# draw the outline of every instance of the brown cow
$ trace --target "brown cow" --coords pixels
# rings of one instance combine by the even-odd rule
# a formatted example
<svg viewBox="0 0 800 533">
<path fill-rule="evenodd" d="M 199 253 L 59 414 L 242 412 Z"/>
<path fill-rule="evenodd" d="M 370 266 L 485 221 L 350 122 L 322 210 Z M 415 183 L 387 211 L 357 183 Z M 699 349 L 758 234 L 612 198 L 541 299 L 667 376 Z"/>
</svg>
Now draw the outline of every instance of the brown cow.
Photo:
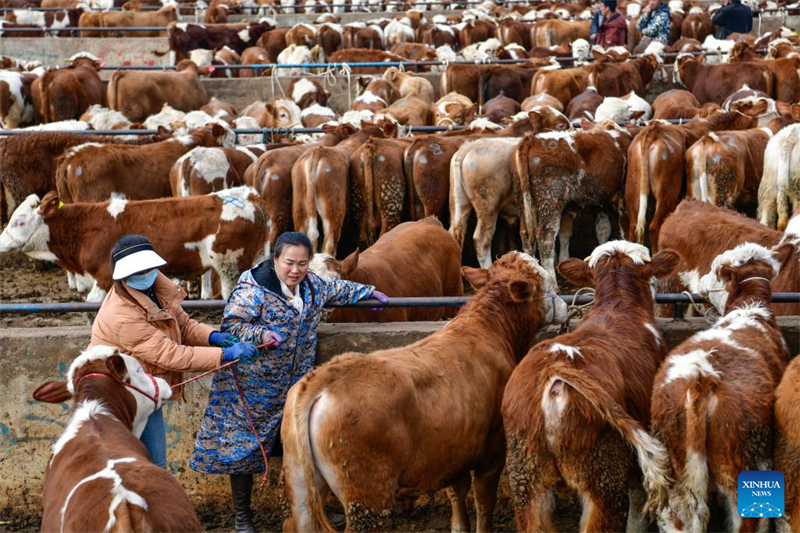
<svg viewBox="0 0 800 533">
<path fill-rule="evenodd" d="M 40 201 L 36 195 L 29 196 L 15 211 L 8 226 L 0 237 L 0 253 L 17 250 L 37 259 L 54 261 L 71 273 L 92 276 L 96 285 L 86 300 L 100 302 L 113 283 L 111 265 L 108 259 L 112 248 L 126 234 L 137 233 L 147 236 L 168 264 L 160 270 L 168 276 L 193 277 L 201 275 L 211 267 L 220 277 L 224 299 L 231 293 L 241 272 L 263 259 L 267 231 L 262 203 L 255 190 L 248 187 L 240 187 L 202 196 L 139 201 L 114 200 L 99 203 L 62 204 L 55 192 L 50 192 Z"/>
<path fill-rule="evenodd" d="M 201 527 L 191 502 L 178 481 L 165 470 L 153 464 L 145 447 L 139 439 L 149 415 L 173 395 L 173 391 L 164 379 L 147 374 L 135 358 L 119 353 L 116 348 L 108 346 L 93 346 L 82 352 L 69 367 L 66 381 L 50 381 L 38 387 L 32 396 L 38 401 L 60 404 L 73 399 L 72 415 L 60 438 L 54 443 L 52 456 L 46 467 L 43 494 L 42 527 L 44 531 L 98 531 L 112 528 L 133 531 L 200 531 Z M 95 512 L 86 512 L 87 507 L 95 508 Z"/>
<path fill-rule="evenodd" d="M 465 125 L 471 122 L 476 115 L 478 106 L 472 102 L 469 98 L 456 92 L 451 92 L 441 97 L 435 104 L 434 109 L 436 125 Z"/>
<path fill-rule="evenodd" d="M 648 205 L 651 192 L 655 200 L 655 208 L 649 227 L 650 248 L 654 250 L 659 250 L 658 233 L 664 220 L 675 208 L 680 200 L 684 179 L 684 155 L 687 148 L 708 132 L 755 127 L 759 120 L 739 113 L 716 112 L 707 120 L 694 122 L 683 125 L 671 125 L 653 121 L 639 133 L 629 148 L 627 174 L 625 185 L 625 213 L 621 226 L 626 229 L 627 240 L 644 243 L 647 224 Z"/>
<path fill-rule="evenodd" d="M 308 78 L 299 78 L 293 80 L 286 89 L 286 93 L 302 110 L 314 104 L 318 104 L 325 107 L 331 94 L 322 87 L 320 83 L 315 80 Z"/>
<path fill-rule="evenodd" d="M 87 143 L 73 147 L 60 157 L 56 171 L 56 186 L 61 200 L 68 203 L 105 201 L 115 195 L 122 195 L 129 200 L 142 200 L 172 196 L 169 179 L 170 169 L 179 158 L 196 146 L 220 146 L 228 132 L 218 124 L 213 124 L 208 128 L 198 129 L 187 135 L 144 146 Z"/>
<path fill-rule="evenodd" d="M 458 34 L 452 27 L 440 24 L 423 24 L 417 29 L 418 41 L 436 48 L 447 45 L 454 50 L 459 49 L 460 45 L 458 38 Z"/>
<path fill-rule="evenodd" d="M 292 215 L 295 229 L 307 234 L 316 251 L 320 235 L 318 224 L 321 217 L 324 238 L 321 248 L 322 252 L 335 256 L 348 208 L 349 198 L 349 160 L 354 151 L 369 138 L 373 136 L 384 137 L 382 128 L 372 126 L 354 133 L 344 141 L 332 147 L 317 146 L 310 149 L 301 155 L 294 165 L 291 172 L 292 186 Z"/>
<path fill-rule="evenodd" d="M 358 228 L 358 241 L 360 246 L 368 247 L 374 243 L 378 233 L 382 235 L 399 225 L 407 204 L 407 181 L 404 173 L 403 162 L 404 150 L 413 142 L 413 138 L 370 138 L 351 155 L 350 162 L 350 210 L 353 226 Z"/>
<path fill-rule="evenodd" d="M 647 54 L 636 59 L 618 63 L 601 61 L 593 65 L 589 72 L 587 79 L 587 84 L 596 87 L 599 94 L 605 97 L 610 96 L 621 97 L 633 91 L 641 97 L 645 96 L 646 90 L 660 64 L 657 56 L 653 54 Z"/>
<path fill-rule="evenodd" d="M 444 134 L 420 136 L 406 149 L 404 156 L 404 171 L 408 183 L 410 218 L 414 220 L 420 217 L 436 216 L 444 221 L 446 216 L 449 197 L 449 172 L 451 159 L 460 146 L 466 142 L 488 135 L 492 137 L 519 137 L 528 132 L 555 128 L 563 119 L 563 114 L 544 106 L 536 112 L 521 113 L 504 129 L 489 134 L 466 130 L 452 134 Z"/>
<path fill-rule="evenodd" d="M 716 256 L 745 242 L 752 242 L 776 251 L 785 242 L 793 243 L 796 249 L 794 259 L 783 265 L 772 286 L 773 292 L 800 292 L 800 223 L 800 217 L 795 216 L 784 234 L 769 228 L 750 218 L 730 210 L 705 202 L 685 199 L 665 221 L 661 229 L 659 238 L 663 245 L 681 253 L 681 260 L 674 279 L 664 286 L 662 292 L 679 292 L 685 290 L 695 293 L 700 292 L 699 279 L 710 271 L 712 262 Z M 800 303 L 781 303 L 771 306 L 776 315 L 795 315 L 800 313 Z"/>
<path fill-rule="evenodd" d="M 267 151 L 266 144 L 242 146 L 232 148 L 208 147 L 196 147 L 179 158 L 172 167 L 169 174 L 169 181 L 173 197 L 183 197 L 201 195 L 245 185 L 244 176 L 246 169 Z"/>
<path fill-rule="evenodd" d="M 521 109 L 520 104 L 516 101 L 507 97 L 502 90 L 498 95 L 487 101 L 483 106 L 481 111 L 483 116 L 492 122 L 499 123 L 504 119 L 508 119 L 516 115 Z"/>
<path fill-rule="evenodd" d="M 593 120 L 595 111 L 603 102 L 604 98 L 600 95 L 595 87 L 589 86 L 583 92 L 571 99 L 566 107 L 566 114 L 570 121 L 582 119 L 586 119 Z"/>
<path fill-rule="evenodd" d="M 557 70 L 542 70 L 536 73 L 531 84 L 531 94 L 533 95 L 545 92 L 552 96 L 560 101 L 562 106 L 566 108 L 571 100 L 579 95 L 586 90 L 589 71 L 587 67 L 576 67 L 576 68 Z"/>
<path fill-rule="evenodd" d="M 511 173 L 510 162 L 514 149 L 521 141 L 520 137 L 497 138 L 489 137 L 469 141 L 462 145 L 450 161 L 450 232 L 462 247 L 469 218 L 474 210 L 477 220 L 474 236 L 475 249 L 479 264 L 486 269 L 491 263 L 491 246 L 498 218 L 502 218 L 508 226 L 515 227 L 518 221 L 519 213 L 516 197 L 517 188 Z M 551 130 L 562 131 L 571 129 L 568 119 L 551 109 L 538 108 L 530 112 L 542 116 L 552 116 L 545 128 L 537 129 L 537 133 Z"/>
<path fill-rule="evenodd" d="M 708 35 L 712 35 L 713 31 L 713 27 L 711 23 L 711 18 L 709 14 L 705 12 L 696 13 L 689 13 L 683 20 L 681 27 L 681 37 L 694 39 L 703 42 Z"/>
<path fill-rule="evenodd" d="M 353 102 L 351 106 L 351 110 L 356 111 L 368 110 L 374 113 L 386 108 L 400 98 L 400 94 L 394 84 L 379 77 L 360 77 L 356 80 L 359 86 L 358 96 Z"/>
<path fill-rule="evenodd" d="M 40 106 L 39 113 L 45 123 L 64 120 L 77 119 L 93 104 L 106 105 L 105 87 L 99 76 L 98 72 L 103 65 L 99 59 L 87 53 L 74 55 L 68 60 L 72 64 L 66 68 L 49 70 L 34 82 L 34 86 L 38 85 L 40 96 Z"/>
<path fill-rule="evenodd" d="M 542 60 L 533 60 L 528 63 L 510 66 L 498 65 L 480 65 L 454 64 L 448 65 L 440 80 L 440 94 L 444 95 L 453 92 L 459 93 L 482 105 L 486 101 L 498 95 L 501 90 L 509 97 L 520 102 L 531 94 L 531 85 L 538 68 L 545 64 Z"/>
<path fill-rule="evenodd" d="M 258 22 L 207 25 L 197 24 L 179 23 L 169 24 L 168 31 L 170 49 L 175 52 L 175 58 L 176 62 L 189 58 L 190 52 L 195 49 L 219 50 L 226 46 L 240 54 L 247 48 L 256 44 L 264 33 L 274 29 L 273 21 L 263 19 Z M 267 46 L 259 45 L 269 50 Z"/>
<path fill-rule="evenodd" d="M 317 142 L 284 147 L 269 151 L 258 158 L 257 162 L 253 164 L 252 173 L 248 171 L 245 175 L 246 184 L 257 190 L 262 196 L 265 208 L 266 222 L 269 234 L 265 253 L 270 254 L 278 237 L 282 233 L 292 229 L 292 169 L 299 158 L 307 151 L 316 146 L 334 146 L 349 136 L 354 132 L 354 128 L 348 125 L 336 127 L 323 127 L 325 133 Z"/>
<path fill-rule="evenodd" d="M 177 13 L 174 6 L 165 6 L 157 11 L 124 11 L 84 12 L 79 18 L 78 27 L 87 28 L 97 27 L 101 28 L 152 27 L 165 27 L 169 24 L 177 21 Z M 91 37 L 108 37 L 112 36 L 129 37 L 160 37 L 165 35 L 163 31 L 132 31 L 106 32 L 86 30 L 82 30 L 80 36 L 84 38 Z"/>
<path fill-rule="evenodd" d="M 554 19 L 543 21 L 535 25 L 531 30 L 531 46 L 551 47 L 571 43 L 579 39 L 589 39 L 590 20 L 573 21 L 569 21 Z"/>
<path fill-rule="evenodd" d="M 775 392 L 775 404 L 774 408 L 776 425 L 775 462 L 774 469 L 785 473 L 785 511 L 783 517 L 778 518 L 777 531 L 795 531 L 800 530 L 800 481 L 798 477 L 800 461 L 800 426 L 798 422 L 800 415 L 800 357 L 795 357 L 789 364 L 780 383 Z"/>
<path fill-rule="evenodd" d="M 148 116 L 158 113 L 166 103 L 176 109 L 186 112 L 199 109 L 208 103 L 209 98 L 199 78 L 201 71 L 192 61 L 183 61 L 177 65 L 175 72 L 115 71 L 107 88 L 107 97 L 110 108 L 121 112 L 133 122 L 143 122 Z"/>
<path fill-rule="evenodd" d="M 738 206 L 749 205 L 756 206 L 758 202 L 758 190 L 764 164 L 765 149 L 769 140 L 782 128 L 792 122 L 788 119 L 776 118 L 768 126 L 738 131 L 716 132 L 708 133 L 695 142 L 686 152 L 685 159 L 686 185 L 686 196 L 734 209 Z"/>
<path fill-rule="evenodd" d="M 37 108 L 32 91 L 32 86 L 37 78 L 36 74 L 10 71 L 0 71 L 0 129 L 15 129 L 30 123 L 34 120 Z"/>
<path fill-rule="evenodd" d="M 386 119 L 398 125 L 409 126 L 424 126 L 433 125 L 434 121 L 434 111 L 430 103 L 423 99 L 416 96 L 407 96 L 396 101 L 375 115 L 374 121 Z"/>
<path fill-rule="evenodd" d="M 463 295 L 461 276 L 461 249 L 437 219 L 431 217 L 419 221 L 400 224 L 381 236 L 376 243 L 361 253 L 357 250 L 341 262 L 326 254 L 315 254 L 310 267 L 318 276 L 329 280 L 344 279 L 381 287 L 382 291 L 390 297 L 450 297 Z M 456 314 L 444 307 L 414 308 L 389 308 L 379 311 L 362 308 L 336 309 L 329 318 L 329 322 L 376 322 L 437 321 Z"/>
<path fill-rule="evenodd" d="M 532 251 L 535 238 L 542 264 L 555 278 L 555 240 L 561 228 L 562 215 L 568 206 L 575 205 L 583 209 L 590 206 L 597 208 L 618 210 L 622 202 L 624 187 L 624 172 L 628 147 L 632 140 L 631 133 L 610 121 L 603 121 L 592 127 L 588 123 L 584 131 L 558 131 L 526 136 L 515 149 L 511 157 L 511 170 L 521 190 L 520 207 L 520 231 L 524 250 Z M 567 235 L 562 235 L 562 239 L 569 240 Z"/>
<path fill-rule="evenodd" d="M 660 501 L 658 520 L 662 530 L 706 531 L 710 514 L 708 500 L 711 486 L 725 498 L 733 531 L 757 531 L 759 518 L 741 516 L 737 498 L 739 473 L 748 470 L 771 470 L 773 459 L 773 395 L 791 355 L 770 308 L 771 293 L 770 282 L 795 249 L 792 245 L 783 245 L 775 254 L 758 244 L 744 243 L 715 257 L 709 274 L 701 280 L 701 294 L 708 296 L 722 316 L 711 329 L 696 334 L 673 350 L 661 366 L 652 389 L 653 430 L 666 446 L 676 481 L 669 492 L 667 500 Z"/>
<path fill-rule="evenodd" d="M 656 98 L 652 103 L 653 115 L 653 119 L 689 119 L 697 117 L 701 110 L 701 106 L 697 99 L 691 92 L 683 90 L 673 89 L 660 94 Z"/>
<path fill-rule="evenodd" d="M 8 136 L 0 140 L 0 180 L 4 189 L 15 204 L 19 204 L 27 197 L 32 194 L 42 197 L 48 192 L 56 189 L 55 176 L 58 158 L 67 150 L 81 144 L 92 143 L 147 144 L 162 141 L 169 137 L 165 132 L 150 136 L 140 136 L 132 140 L 123 140 L 118 137 L 111 137 L 49 131 L 27 134 Z M 0 224 L 7 222 L 9 205 L 4 201 L 0 207 Z"/>
<path fill-rule="evenodd" d="M 425 44 L 407 42 L 409 43 L 399 43 L 393 46 L 390 51 L 391 53 L 411 61 L 421 62 L 428 61 L 436 61 L 436 54 L 434 49 L 430 46 Z M 419 70 L 424 71 L 430 67 L 420 67 Z"/>
<path fill-rule="evenodd" d="M 632 531 L 646 531 L 648 522 L 642 520 L 637 504 L 642 491 L 640 478 L 648 495 L 664 495 L 669 486 L 667 451 L 659 441 L 649 435 L 650 402 L 653 380 L 666 352 L 665 342 L 656 327 L 650 283 L 651 278 L 669 275 L 677 263 L 679 255 L 668 249 L 651 257 L 646 247 L 625 241 L 611 241 L 595 249 L 585 261 L 570 259 L 559 264 L 559 271 L 569 282 L 581 287 L 595 285 L 594 305 L 574 331 L 537 344 L 528 353 L 509 379 L 502 403 L 503 419 L 508 441 L 508 471 L 518 531 L 555 531 L 553 519 L 555 489 L 562 483 L 577 491 L 584 503 L 580 532 L 624 531 L 625 505 L 629 499 L 628 528 Z"/>
<path fill-rule="evenodd" d="M 466 500 L 473 471 L 478 531 L 491 531 L 498 484 L 505 460 L 504 439 L 499 407 L 506 379 L 533 342 L 537 330 L 548 322 L 562 322 L 566 317 L 566 305 L 554 294 L 555 282 L 531 257 L 515 251 L 500 258 L 489 270 L 462 268 L 477 293 L 446 327 L 407 347 L 381 351 L 367 356 L 346 353 L 308 374 L 288 392 L 282 433 L 287 498 L 292 514 L 284 524 L 284 531 L 333 531 L 321 508 L 329 488 L 343 504 L 349 531 L 380 531 L 397 497 L 451 486 L 452 516 L 450 526 L 452 531 L 470 531 Z M 350 386 L 357 380 L 361 387 Z"/>
<path fill-rule="evenodd" d="M 269 64 L 273 62 L 273 58 L 269 55 L 268 51 L 263 48 L 257 46 L 245 49 L 241 55 L 241 64 L 244 65 Z M 265 75 L 270 71 L 267 69 L 240 69 L 238 76 L 247 78 L 258 77 Z M 276 55 L 274 59 L 278 59 Z"/>
<path fill-rule="evenodd" d="M 774 74 L 764 62 L 749 62 L 729 64 L 716 64 L 712 65 L 703 63 L 703 56 L 695 57 L 688 55 L 679 55 L 676 60 L 673 74 L 675 82 L 684 86 L 693 93 L 700 103 L 714 102 L 721 105 L 727 97 L 745 84 L 753 89 L 762 91 L 772 98 L 776 91 L 776 83 Z"/>
</svg>

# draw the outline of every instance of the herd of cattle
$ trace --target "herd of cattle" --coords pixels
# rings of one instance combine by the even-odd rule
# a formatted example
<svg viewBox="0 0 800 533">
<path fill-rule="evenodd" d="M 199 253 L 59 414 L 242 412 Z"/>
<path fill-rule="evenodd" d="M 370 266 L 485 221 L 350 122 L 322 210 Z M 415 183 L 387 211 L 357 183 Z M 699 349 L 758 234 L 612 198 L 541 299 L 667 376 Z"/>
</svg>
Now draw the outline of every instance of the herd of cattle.
<svg viewBox="0 0 800 533">
<path fill-rule="evenodd" d="M 764 35 L 713 39 L 708 8 L 672 1 L 672 39 L 631 55 L 640 37 L 631 23 L 629 48 L 590 47 L 588 2 L 499 7 L 488 2 L 462 13 L 432 17 L 414 9 L 365 23 L 340 24 L 339 14 L 325 13 L 319 22 L 281 29 L 271 20 L 227 24 L 226 15 L 275 4 L 215 2 L 208 6 L 209 25 L 176 22 L 180 5 L 139 12 L 145 1 L 120 12 L 86 12 L 111 27 L 115 15 L 173 16 L 165 22 L 125 22 L 118 25 L 169 26 L 170 45 L 178 62 L 174 72 L 117 71 L 105 82 L 100 59 L 83 52 L 56 69 L 3 57 L 0 75 L 0 126 L 31 129 L 0 139 L 2 198 L 0 253 L 14 251 L 64 266 L 72 286 L 97 301 L 111 285 L 108 251 L 125 233 L 145 234 L 167 261 L 166 275 L 187 279 L 202 277 L 201 297 L 229 296 L 241 272 L 270 254 L 279 233 L 293 229 L 306 233 L 319 251 L 311 268 L 320 274 L 374 284 L 391 296 L 462 296 L 462 274 L 476 294 L 445 328 L 410 346 L 362 356 L 345 353 L 303 378 L 288 394 L 282 430 L 288 531 L 333 531 L 322 508 L 329 492 L 343 502 L 349 531 L 381 530 L 394 504 L 448 486 L 454 531 L 470 531 L 465 497 L 472 486 L 479 531 L 490 531 L 501 471 L 508 474 L 520 531 L 552 531 L 556 492 L 577 489 L 583 503 L 582 531 L 645 531 L 651 518 L 662 531 L 705 531 L 712 491 L 723 497 L 733 531 L 759 530 L 759 519 L 739 517 L 736 478 L 741 470 L 781 469 L 786 478 L 786 506 L 777 531 L 800 531 L 800 359 L 793 360 L 774 316 L 800 314 L 800 303 L 771 304 L 771 292 L 800 292 L 800 38 L 786 27 Z M 44 402 L 74 401 L 74 417 L 54 448 L 45 482 L 43 530 L 200 530 L 192 505 L 175 479 L 150 464 L 133 437 L 147 414 L 170 396 L 167 384 L 144 376 L 135 360 L 105 348 L 92 348 L 73 362 L 65 382 L 48 382 L 34 396 Z M 226 69 L 235 64 L 390 61 L 443 61 L 440 69 L 415 75 L 401 68 L 350 67 L 357 93 L 347 108 L 330 107 L 324 77 L 297 71 L 281 97 L 240 110 L 207 94 L 202 78 L 271 76 L 277 68 Z M 670 351 L 655 319 L 654 286 L 661 292 L 691 291 L 706 296 L 720 315 L 715 324 Z M 537 331 L 568 318 L 555 275 L 574 287 L 594 286 L 595 304 L 573 331 L 537 344 Z M 442 309 L 372 310 L 336 310 L 335 321 L 437 320 L 452 317 Z M 586 260 L 568 259 L 573 226 L 590 219 L 599 245 Z M 274 135 L 269 145 L 234 128 L 321 127 L 321 133 Z M 85 135 L 58 130 L 156 129 L 150 136 Z M 463 250 L 473 214 L 478 268 L 463 267 Z M 90 494 L 75 490 L 93 478 L 111 479 L 111 486 Z M 408 126 L 452 125 L 455 131 L 410 135 Z M 619 1 L 620 11 L 635 20 L 640 4 Z M 98 434 L 113 435 L 103 449 L 91 446 Z M 29 0 L 6 0 L 6 6 L 23 7 Z M 499 220 L 513 231 L 495 235 Z M 68 10 L 91 7 L 50 3 Z"/>
</svg>

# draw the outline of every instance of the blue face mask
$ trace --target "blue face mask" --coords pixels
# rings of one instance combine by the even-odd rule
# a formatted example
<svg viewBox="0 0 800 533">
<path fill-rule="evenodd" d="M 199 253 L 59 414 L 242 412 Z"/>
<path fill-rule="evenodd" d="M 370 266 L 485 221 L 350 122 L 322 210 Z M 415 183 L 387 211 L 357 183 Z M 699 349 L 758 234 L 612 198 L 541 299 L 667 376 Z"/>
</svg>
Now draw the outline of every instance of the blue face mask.
<svg viewBox="0 0 800 533">
<path fill-rule="evenodd" d="M 150 288 L 156 280 L 158 272 L 155 268 L 148 272 L 131 276 L 125 279 L 125 283 L 130 287 L 137 290 L 145 290 Z"/>
</svg>

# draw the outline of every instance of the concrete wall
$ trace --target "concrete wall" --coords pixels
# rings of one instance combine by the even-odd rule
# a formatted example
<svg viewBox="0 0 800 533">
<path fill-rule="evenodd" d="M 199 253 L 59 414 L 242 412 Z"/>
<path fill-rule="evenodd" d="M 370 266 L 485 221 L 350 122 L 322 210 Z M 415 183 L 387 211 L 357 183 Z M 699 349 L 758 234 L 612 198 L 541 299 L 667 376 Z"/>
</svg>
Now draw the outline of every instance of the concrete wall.
<svg viewBox="0 0 800 533">
<path fill-rule="evenodd" d="M 47 380 L 63 379 L 68 366 L 89 341 L 89 327 L 64 327 L 60 328 L 10 328 L 0 331 L 0 395 L 3 399 L 0 414 L 0 523 L 10 523 L 15 527 L 36 524 L 40 516 L 42 484 L 50 447 L 61 434 L 70 417 L 70 404 L 51 405 L 37 403 L 30 398 L 34 389 Z M 210 376 L 188 386 L 186 404 L 169 403 L 166 407 L 169 470 L 176 476 L 191 498 L 204 521 L 213 523 L 215 518 L 229 513 L 229 491 L 227 477 L 199 475 L 188 468 L 188 461 L 202 418 L 211 380 Z M 383 325 L 368 324 L 352 325 L 323 324 L 320 328 L 318 362 L 323 362 L 338 354 L 348 351 L 370 352 L 378 349 L 403 346 L 425 337 L 440 328 L 444 323 L 399 323 Z M 678 321 L 661 321 L 659 325 L 669 346 L 674 347 L 697 331 L 709 327 L 703 319 Z M 272 464 L 271 486 L 257 492 L 255 507 L 280 515 L 277 486 L 279 464 Z M 800 321 L 795 317 L 782 317 L 779 322 L 793 353 L 800 353 Z M 542 332 L 542 337 L 555 336 L 555 328 Z"/>
</svg>

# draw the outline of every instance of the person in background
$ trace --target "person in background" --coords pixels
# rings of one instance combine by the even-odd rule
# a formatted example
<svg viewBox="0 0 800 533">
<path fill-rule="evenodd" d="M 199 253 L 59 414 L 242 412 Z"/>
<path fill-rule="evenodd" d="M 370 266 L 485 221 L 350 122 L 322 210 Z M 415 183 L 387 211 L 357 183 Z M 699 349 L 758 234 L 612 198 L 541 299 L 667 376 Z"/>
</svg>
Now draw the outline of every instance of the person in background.
<svg viewBox="0 0 800 533">
<path fill-rule="evenodd" d="M 148 238 L 140 235 L 127 235 L 119 240 L 112 250 L 111 257 L 114 284 L 105 298 L 93 324 L 90 345 L 105 345 L 117 347 L 121 352 L 136 357 L 150 374 L 164 378 L 171 386 L 181 382 L 183 371 L 205 371 L 213 369 L 225 362 L 256 357 L 258 353 L 254 345 L 238 341 L 233 335 L 219 332 L 190 318 L 180 306 L 187 294 L 157 269 L 168 264 L 156 251 Z M 153 463 L 166 469 L 166 430 L 162 407 L 151 414 L 140 438 L 147 449 Z M 182 391 L 175 390 L 176 397 L 182 398 Z"/>
<path fill-rule="evenodd" d="M 750 7 L 744 4 L 739 0 L 727 0 L 722 8 L 715 13 L 711 21 L 713 25 L 718 27 L 716 38 L 721 39 L 727 39 L 730 34 L 735 32 L 745 34 L 751 32 L 753 25 L 753 20 L 752 11 Z"/>
<path fill-rule="evenodd" d="M 601 7 L 602 21 L 598 31 L 597 44 L 607 49 L 613 46 L 625 46 L 627 43 L 627 22 L 624 16 L 617 12 L 617 0 L 604 0 Z"/>
<path fill-rule="evenodd" d="M 597 44 L 597 40 L 599 28 L 602 22 L 602 18 L 601 9 L 603 4 L 601 0 L 594 0 L 592 7 L 594 12 L 591 19 L 589 41 L 591 45 Z"/>
<path fill-rule="evenodd" d="M 389 299 L 373 287 L 345 280 L 327 281 L 308 271 L 313 252 L 310 240 L 302 233 L 286 232 L 277 239 L 273 257 L 242 274 L 224 309 L 222 330 L 264 348 L 257 359 L 238 365 L 237 373 L 242 392 L 258 435 L 254 435 L 241 402 L 233 374 L 225 371 L 215 374 L 204 419 L 198 434 L 189 467 L 200 473 L 229 474 L 235 511 L 235 532 L 255 532 L 250 504 L 253 479 L 252 474 L 265 472 L 266 467 L 261 448 L 267 452 L 271 451 L 278 435 L 286 397 L 290 388 L 312 369 L 315 361 L 317 341 L 317 330 L 325 304 L 347 304 L 371 297 L 385 304 Z"/>
<path fill-rule="evenodd" d="M 646 6 L 643 8 L 639 18 L 636 23 L 636 27 L 642 34 L 642 39 L 633 52 L 638 53 L 646 49 L 650 42 L 654 40 L 664 43 L 665 45 L 669 44 L 669 37 L 671 26 L 671 12 L 669 7 L 665 1 L 661 0 L 649 0 Z"/>
</svg>

